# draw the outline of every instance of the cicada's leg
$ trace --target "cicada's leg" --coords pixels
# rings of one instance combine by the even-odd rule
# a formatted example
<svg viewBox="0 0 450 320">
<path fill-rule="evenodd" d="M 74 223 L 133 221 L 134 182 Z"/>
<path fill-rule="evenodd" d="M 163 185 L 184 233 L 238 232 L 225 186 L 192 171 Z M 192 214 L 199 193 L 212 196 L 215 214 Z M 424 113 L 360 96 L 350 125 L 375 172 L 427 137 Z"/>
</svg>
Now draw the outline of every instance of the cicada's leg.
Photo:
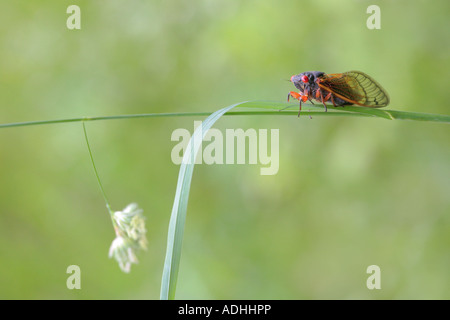
<svg viewBox="0 0 450 320">
<path fill-rule="evenodd" d="M 322 104 L 324 105 L 325 111 L 326 113 L 327 111 L 327 107 L 325 103 L 331 96 L 331 93 L 329 93 L 324 99 L 322 91 L 320 88 L 318 89 Z"/>
<path fill-rule="evenodd" d="M 318 101 L 321 96 L 321 92 L 320 88 L 316 90 L 316 91 L 315 97 Z"/>
<path fill-rule="evenodd" d="M 289 102 L 291 96 L 292 97 L 300 101 L 300 108 L 301 106 L 301 99 L 303 95 L 301 92 L 299 93 L 292 91 L 291 90 L 288 94 L 287 98 L 287 102 Z M 279 110 L 280 111 L 284 110 L 290 107 L 288 106 L 284 108 Z"/>
<path fill-rule="evenodd" d="M 299 99 L 299 107 L 298 118 L 300 116 L 302 103 L 302 99 Z"/>
<path fill-rule="evenodd" d="M 289 102 L 290 97 L 294 97 L 292 98 L 299 100 L 302 96 L 303 94 L 302 93 L 298 93 L 293 91 L 290 91 L 288 94 L 287 101 Z"/>
<path fill-rule="evenodd" d="M 288 103 L 293 92 L 289 92 L 287 97 L 287 101 Z M 290 107 L 288 105 L 287 107 L 280 109 L 279 108 L 279 112 L 280 112 Z"/>
<path fill-rule="evenodd" d="M 292 97 L 298 100 L 299 100 L 299 111 L 298 116 L 300 116 L 301 109 L 302 103 L 303 102 L 307 102 L 305 101 L 309 100 L 308 92 L 307 91 L 304 93 L 299 92 L 299 93 L 291 91 L 288 95 L 288 101 L 289 103 L 289 98 Z"/>
<path fill-rule="evenodd" d="M 300 99 L 299 100 L 300 104 L 299 102 L 299 110 L 298 117 L 300 116 L 301 108 L 301 107 L 302 102 L 306 102 L 309 99 L 308 92 L 307 90 L 306 93 L 302 95 Z"/>
<path fill-rule="evenodd" d="M 299 111 L 298 115 L 299 117 L 301 111 L 302 99 L 304 102 L 305 97 L 307 97 L 307 96 L 300 92 L 300 93 L 295 92 L 291 91 L 290 93 L 289 91 L 288 100 L 290 96 L 291 96 L 296 99 L 299 100 Z"/>
<path fill-rule="evenodd" d="M 331 101 L 334 107 L 338 107 L 337 106 L 335 102 L 334 97 L 335 96 L 331 95 Z"/>
<path fill-rule="evenodd" d="M 308 94 L 310 93 L 309 91 L 305 91 L 305 93 L 303 97 L 303 102 L 309 101 L 310 102 L 314 105 L 314 103 L 312 99 L 313 99 L 313 96 Z M 306 99 L 305 97 L 306 95 Z M 316 94 L 317 96 L 317 93 Z"/>
<path fill-rule="evenodd" d="M 329 98 L 332 98 L 332 93 L 331 92 L 327 94 L 324 99 L 324 102 L 326 102 L 331 99 Z"/>
</svg>

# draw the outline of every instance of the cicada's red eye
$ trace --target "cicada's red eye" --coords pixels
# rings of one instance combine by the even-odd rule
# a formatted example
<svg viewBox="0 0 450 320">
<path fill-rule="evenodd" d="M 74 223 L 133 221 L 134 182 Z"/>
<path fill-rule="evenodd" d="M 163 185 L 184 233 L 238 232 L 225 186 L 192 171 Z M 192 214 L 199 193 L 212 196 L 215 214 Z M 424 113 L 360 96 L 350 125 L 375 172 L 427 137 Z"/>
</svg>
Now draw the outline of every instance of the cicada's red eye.
<svg viewBox="0 0 450 320">
<path fill-rule="evenodd" d="M 303 75 L 301 79 L 303 81 L 301 82 L 308 83 L 309 82 L 309 78 L 305 75 Z"/>
</svg>

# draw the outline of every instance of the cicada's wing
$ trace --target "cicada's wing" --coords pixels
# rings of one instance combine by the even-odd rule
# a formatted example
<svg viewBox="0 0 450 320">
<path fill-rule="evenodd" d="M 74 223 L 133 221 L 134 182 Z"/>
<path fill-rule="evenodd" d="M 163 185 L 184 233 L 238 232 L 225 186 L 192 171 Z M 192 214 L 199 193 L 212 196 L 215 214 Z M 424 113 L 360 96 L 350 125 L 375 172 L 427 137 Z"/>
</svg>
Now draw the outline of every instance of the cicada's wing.
<svg viewBox="0 0 450 320">
<path fill-rule="evenodd" d="M 386 91 L 373 79 L 365 73 L 358 71 L 350 71 L 345 73 L 335 74 L 327 74 L 320 78 L 318 85 L 323 89 L 350 103 L 362 106 L 376 108 L 388 106 L 390 100 Z"/>
</svg>

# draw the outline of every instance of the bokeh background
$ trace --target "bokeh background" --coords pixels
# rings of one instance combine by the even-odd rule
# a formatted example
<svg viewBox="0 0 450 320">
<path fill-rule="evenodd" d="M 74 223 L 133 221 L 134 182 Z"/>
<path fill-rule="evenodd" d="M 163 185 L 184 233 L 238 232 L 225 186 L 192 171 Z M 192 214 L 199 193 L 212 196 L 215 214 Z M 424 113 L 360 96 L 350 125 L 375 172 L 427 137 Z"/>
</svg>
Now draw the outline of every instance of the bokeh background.
<svg viewBox="0 0 450 320">
<path fill-rule="evenodd" d="M 331 0 L 297 1 L 208 1 L 116 1 L 44 1 L 1 1 L 0 17 L 0 123 L 139 113 L 214 111 L 239 101 L 264 100 L 284 102 L 293 85 L 285 80 L 294 74 L 315 69 L 329 73 L 360 69 L 377 79 L 390 93 L 392 110 L 448 114 L 448 77 L 450 70 L 450 1 L 336 1 Z M 215 128 L 280 129 L 280 167 L 277 176 L 260 176 L 260 165 L 198 165 L 194 170 L 176 298 L 193 299 L 450 299 L 450 129 L 449 124 L 357 118 L 262 116 L 222 117 Z M 158 299 L 166 245 L 168 223 L 174 196 L 179 167 L 171 163 L 171 132 L 179 127 L 193 130 L 193 117 L 92 121 L 87 126 L 94 157 L 106 191 L 115 211 L 135 201 L 145 210 L 149 245 L 148 251 L 139 255 L 140 263 L 127 275 L 106 254 L 115 235 L 91 166 L 80 122 L 0 129 L 0 299 Z M 81 290 L 66 289 L 66 268 L 73 263 L 81 267 Z M 81 6 L 81 30 L 66 29 L 67 9 L 72 3 Z M 373 3 L 381 7 L 381 30 L 368 30 L 366 8 Z M 367 290 L 367 266 L 375 264 L 381 268 L 381 290 Z"/>
</svg>

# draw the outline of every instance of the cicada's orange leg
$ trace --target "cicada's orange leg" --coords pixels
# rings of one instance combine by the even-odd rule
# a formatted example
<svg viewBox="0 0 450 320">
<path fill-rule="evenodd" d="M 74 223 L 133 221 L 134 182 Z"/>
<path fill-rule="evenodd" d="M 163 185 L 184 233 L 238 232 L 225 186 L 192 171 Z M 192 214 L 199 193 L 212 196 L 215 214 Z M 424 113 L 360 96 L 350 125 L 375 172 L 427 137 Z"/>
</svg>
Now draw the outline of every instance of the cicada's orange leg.
<svg viewBox="0 0 450 320">
<path fill-rule="evenodd" d="M 295 93 L 297 92 L 290 91 L 288 94 L 287 98 L 287 102 L 289 102 L 291 96 L 296 99 L 298 100 L 301 96 L 301 94 L 299 93 Z M 286 109 L 290 107 L 288 106 L 284 108 L 279 110 L 281 113 L 281 111 Z"/>
<path fill-rule="evenodd" d="M 301 98 L 302 94 L 301 93 L 293 92 L 295 91 L 290 91 L 288 94 L 288 95 L 287 99 L 288 103 L 291 96 L 295 99 L 299 100 Z"/>
<path fill-rule="evenodd" d="M 324 99 L 325 102 L 331 99 L 331 101 L 334 107 L 337 107 L 335 102 L 333 94 L 331 92 L 329 93 L 328 93 L 326 97 Z"/>
<path fill-rule="evenodd" d="M 289 102 L 291 96 L 296 99 L 299 100 L 301 97 L 302 96 L 301 93 L 293 92 L 295 91 L 290 91 L 288 94 L 287 98 L 287 102 Z M 284 110 L 290 107 L 288 106 L 284 108 L 279 110 L 280 111 Z"/>
<path fill-rule="evenodd" d="M 329 100 L 332 94 L 331 95 L 331 91 L 324 99 L 323 94 L 321 89 L 318 89 L 319 94 L 321 99 L 321 101 L 324 106 L 325 110 L 326 113 L 327 111 L 327 107 L 325 103 L 325 102 Z M 317 93 L 316 94 L 317 96 Z"/>
<path fill-rule="evenodd" d="M 335 103 L 334 97 L 335 96 L 331 95 L 331 100 L 334 107 L 337 107 Z"/>
<path fill-rule="evenodd" d="M 296 99 L 299 100 L 299 111 L 298 116 L 300 116 L 302 101 L 305 102 L 309 99 L 308 95 L 307 94 L 299 93 L 291 91 L 290 91 L 288 95 L 288 103 L 291 96 Z"/>
</svg>

